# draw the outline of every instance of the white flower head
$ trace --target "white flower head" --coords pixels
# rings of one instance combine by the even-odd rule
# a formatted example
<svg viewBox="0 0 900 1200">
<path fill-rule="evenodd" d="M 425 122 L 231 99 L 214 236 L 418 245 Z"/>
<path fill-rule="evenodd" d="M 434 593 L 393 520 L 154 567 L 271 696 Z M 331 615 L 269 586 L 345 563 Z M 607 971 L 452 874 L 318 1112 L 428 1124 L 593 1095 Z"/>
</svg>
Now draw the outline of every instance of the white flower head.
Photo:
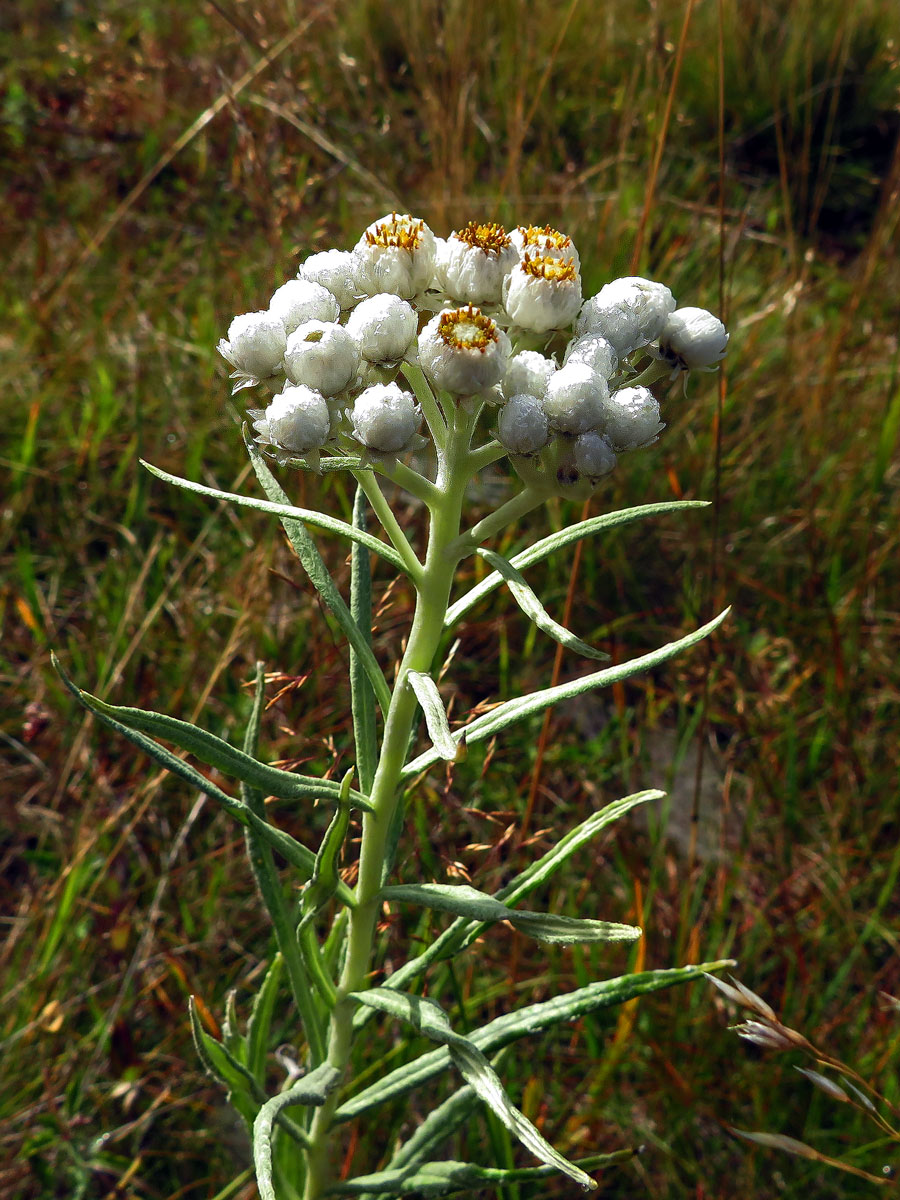
<svg viewBox="0 0 900 1200">
<path fill-rule="evenodd" d="M 659 341 L 659 351 L 662 358 L 671 363 L 676 370 L 702 369 L 710 367 L 722 359 L 726 353 L 729 335 L 722 321 L 706 310 L 692 307 L 684 307 L 671 312 L 663 325 Z"/>
<path fill-rule="evenodd" d="M 254 312 L 235 316 L 230 325 L 227 339 L 221 339 L 216 347 L 218 351 L 234 369 L 231 378 L 238 380 L 232 392 L 252 386 L 276 373 L 281 366 L 286 346 L 285 328 L 279 318 L 267 312 Z"/>
<path fill-rule="evenodd" d="M 435 241 L 434 234 L 423 220 L 404 214 L 391 213 L 367 227 L 354 250 L 359 266 L 361 287 L 368 296 L 388 292 L 409 300 L 430 286 L 434 275 Z"/>
<path fill-rule="evenodd" d="M 417 314 L 411 305 L 392 293 L 380 293 L 361 302 L 350 315 L 345 327 L 357 342 L 362 358 L 370 362 L 379 363 L 395 362 L 403 358 L 415 336 L 418 322 Z"/>
<path fill-rule="evenodd" d="M 253 427 L 259 433 L 258 441 L 295 454 L 305 454 L 321 448 L 329 438 L 331 425 L 328 405 L 321 393 L 304 385 L 288 386 L 274 397 L 264 412 L 253 421 Z"/>
<path fill-rule="evenodd" d="M 571 341 L 566 350 L 563 363 L 580 362 L 585 364 L 608 380 L 613 376 L 618 367 L 618 355 L 608 340 L 600 334 L 586 334 Z"/>
<path fill-rule="evenodd" d="M 296 278 L 287 282 L 277 289 L 270 300 L 269 312 L 282 321 L 286 334 L 290 334 L 301 324 L 307 321 L 314 320 L 325 322 L 336 322 L 340 315 L 340 305 L 334 295 L 323 286 L 306 279 Z"/>
<path fill-rule="evenodd" d="M 337 300 L 342 310 L 352 309 L 364 294 L 360 281 L 360 264 L 354 252 L 331 249 L 316 253 L 307 258 L 298 270 L 298 277 L 317 283 L 326 288 Z"/>
<path fill-rule="evenodd" d="M 660 420 L 659 404 L 648 388 L 639 386 L 619 389 L 607 397 L 603 405 L 602 429 L 617 451 L 629 450 L 655 442 L 664 425 Z"/>
<path fill-rule="evenodd" d="M 302 384 L 321 392 L 325 397 L 333 396 L 347 388 L 356 377 L 359 366 L 359 351 L 355 340 L 345 327 L 336 324 L 318 321 L 308 321 L 298 327 L 288 338 L 284 358 L 285 372 L 292 383 Z"/>
<path fill-rule="evenodd" d="M 580 257 L 570 237 L 547 225 L 543 226 L 518 226 L 510 235 L 510 239 L 520 258 L 527 254 L 531 257 L 549 257 L 572 261 L 576 270 L 580 270 Z"/>
<path fill-rule="evenodd" d="M 505 373 L 510 350 L 509 338 L 494 321 L 471 305 L 459 309 L 442 311 L 429 322 L 418 336 L 418 358 L 423 371 L 437 389 L 464 396 L 473 395 L 490 389 L 502 379 Z"/>
<path fill-rule="evenodd" d="M 549 358 L 538 352 L 526 350 L 513 355 L 508 361 L 505 377 L 501 385 L 503 393 L 508 397 L 523 393 L 540 398 L 545 395 L 550 378 L 557 371 L 557 366 L 553 359 Z"/>
<path fill-rule="evenodd" d="M 675 301 L 669 288 L 657 282 L 635 277 L 624 277 L 607 284 L 593 297 L 586 301 L 575 323 L 575 331 L 577 338 L 587 334 L 599 334 L 606 338 L 620 358 L 656 340 L 659 336 L 667 316 L 675 307 Z"/>
<path fill-rule="evenodd" d="M 552 428 L 558 432 L 575 435 L 598 427 L 603 417 L 603 405 L 608 396 L 608 387 L 605 379 L 583 363 L 569 363 L 551 376 L 542 405 Z"/>
<path fill-rule="evenodd" d="M 403 390 L 395 383 L 377 384 L 367 388 L 356 397 L 352 409 L 348 412 L 353 428 L 353 436 L 366 448 L 377 453 L 394 454 L 403 451 L 414 439 L 420 423 L 420 415 L 413 396 Z"/>
<path fill-rule="evenodd" d="M 613 470 L 617 464 L 617 458 L 609 439 L 595 430 L 591 430 L 575 437 L 572 447 L 572 460 L 577 471 L 593 480 L 598 480 Z"/>
<path fill-rule="evenodd" d="M 502 280 L 518 260 L 518 254 L 503 226 L 496 223 L 481 223 L 471 220 L 460 231 L 455 231 L 446 239 L 436 239 L 435 278 L 440 288 L 461 303 L 479 304 L 500 302 Z"/>
<path fill-rule="evenodd" d="M 561 328 L 571 323 L 581 305 L 581 278 L 573 260 L 547 256 L 532 256 L 526 253 L 503 281 L 502 301 L 512 323 L 532 332 L 542 333 Z"/>
<path fill-rule="evenodd" d="M 517 455 L 532 455 L 543 449 L 548 443 L 550 435 L 549 421 L 538 397 L 524 393 L 512 395 L 500 412 L 498 424 L 498 439 L 507 450 Z"/>
</svg>

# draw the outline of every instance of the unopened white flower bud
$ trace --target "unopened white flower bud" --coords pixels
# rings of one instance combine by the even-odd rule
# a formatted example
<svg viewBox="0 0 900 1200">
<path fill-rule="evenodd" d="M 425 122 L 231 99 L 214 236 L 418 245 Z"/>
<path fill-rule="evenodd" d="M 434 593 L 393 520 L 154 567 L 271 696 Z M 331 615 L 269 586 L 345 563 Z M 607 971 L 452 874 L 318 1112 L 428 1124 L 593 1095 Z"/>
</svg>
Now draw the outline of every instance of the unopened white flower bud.
<svg viewBox="0 0 900 1200">
<path fill-rule="evenodd" d="M 327 403 L 321 393 L 304 385 L 288 386 L 279 394 L 274 397 L 262 416 L 253 422 L 254 427 L 260 435 L 260 440 L 294 453 L 303 454 L 322 447 L 328 439 L 330 432 L 330 416 Z"/>
<path fill-rule="evenodd" d="M 465 227 L 452 233 L 448 239 L 436 239 L 435 264 L 435 279 L 439 287 L 459 302 L 476 304 L 500 302 L 502 280 L 518 260 L 518 254 L 501 224 L 470 221 Z"/>
<path fill-rule="evenodd" d="M 603 405 L 608 396 L 608 387 L 606 381 L 589 367 L 582 363 L 570 363 L 560 369 L 550 377 L 542 405 L 553 429 L 566 434 L 580 434 L 597 427 L 603 418 Z"/>
<path fill-rule="evenodd" d="M 503 393 L 508 397 L 523 393 L 540 398 L 545 395 L 548 382 L 557 369 L 556 362 L 536 351 L 526 350 L 512 356 L 508 361 L 505 377 L 501 385 Z"/>
<path fill-rule="evenodd" d="M 572 457 L 576 468 L 580 474 L 588 476 L 592 480 L 598 479 L 611 472 L 617 466 L 617 458 L 609 439 L 595 430 L 591 430 L 575 437 L 572 447 Z"/>
<path fill-rule="evenodd" d="M 721 360 L 726 353 L 729 335 L 722 321 L 706 310 L 692 307 L 684 307 L 671 312 L 663 325 L 659 341 L 660 355 L 675 367 L 684 370 L 709 367 Z"/>
<path fill-rule="evenodd" d="M 347 320 L 346 329 L 356 339 L 362 358 L 376 363 L 395 362 L 403 357 L 415 336 L 418 322 L 416 313 L 410 304 L 391 293 L 381 293 L 363 301 L 356 307 Z"/>
<path fill-rule="evenodd" d="M 418 430 L 420 418 L 413 396 L 402 390 L 395 382 L 384 385 L 374 385 L 365 389 L 355 400 L 349 415 L 352 423 L 354 436 L 362 445 L 378 453 L 396 453 L 402 451 L 410 442 Z"/>
<path fill-rule="evenodd" d="M 305 279 L 297 278 L 287 282 L 277 289 L 270 300 L 269 313 L 283 321 L 286 334 L 290 334 L 302 323 L 312 320 L 327 322 L 336 322 L 340 315 L 340 306 L 336 298 L 323 286 Z"/>
<path fill-rule="evenodd" d="M 532 332 L 543 333 L 566 326 L 573 320 L 581 305 L 581 278 L 573 260 L 546 256 L 531 257 L 527 253 L 504 279 L 502 291 L 503 304 L 512 323 Z"/>
<path fill-rule="evenodd" d="M 639 386 L 619 389 L 607 397 L 603 404 L 602 429 L 617 451 L 632 449 L 655 442 L 664 425 L 660 420 L 659 404 L 648 388 Z"/>
<path fill-rule="evenodd" d="M 675 301 L 669 288 L 657 282 L 635 277 L 624 277 L 607 284 L 593 297 L 586 301 L 575 323 L 575 332 L 578 337 L 592 333 L 599 334 L 608 340 L 620 358 L 657 339 L 667 316 L 675 307 Z"/>
<path fill-rule="evenodd" d="M 539 451 L 547 445 L 549 440 L 549 422 L 538 397 L 529 394 L 521 393 L 511 396 L 500 412 L 498 424 L 498 439 L 506 449 L 515 454 L 530 455 Z"/>
<path fill-rule="evenodd" d="M 388 292 L 408 300 L 428 288 L 434 275 L 435 241 L 433 233 L 423 220 L 404 214 L 391 213 L 367 227 L 354 250 L 360 269 L 360 281 L 364 292 L 368 295 Z"/>
<path fill-rule="evenodd" d="M 359 280 L 360 265 L 353 251 L 332 249 L 316 253 L 308 257 L 298 270 L 298 277 L 319 284 L 327 289 L 336 299 L 342 310 L 350 309 L 356 304 L 364 293 Z"/>
<path fill-rule="evenodd" d="M 587 334 L 570 341 L 564 356 L 564 364 L 571 362 L 580 362 L 586 364 L 608 381 L 618 368 L 618 356 L 609 341 L 599 334 Z"/>
<path fill-rule="evenodd" d="M 520 259 L 527 255 L 531 257 L 549 257 L 572 261 L 577 272 L 580 268 L 580 256 L 570 237 L 548 225 L 542 226 L 520 226 L 511 232 L 510 239 Z"/>
<path fill-rule="evenodd" d="M 286 346 L 285 328 L 278 318 L 267 312 L 253 312 L 236 316 L 230 324 L 227 339 L 221 339 L 217 346 L 218 351 L 234 369 L 234 377 L 242 377 L 234 390 L 251 385 L 274 374 L 281 365 Z"/>
<path fill-rule="evenodd" d="M 494 322 L 475 307 L 468 307 L 440 312 L 424 328 L 418 337 L 418 358 L 423 371 L 435 387 L 461 396 L 473 395 L 491 388 L 504 377 L 510 350 L 510 339 Z"/>
<path fill-rule="evenodd" d="M 319 391 L 326 396 L 333 396 L 345 389 L 356 377 L 359 366 L 359 351 L 355 340 L 344 326 L 318 321 L 308 321 L 298 327 L 288 338 L 284 356 L 285 372 L 292 383 L 305 385 Z"/>
</svg>

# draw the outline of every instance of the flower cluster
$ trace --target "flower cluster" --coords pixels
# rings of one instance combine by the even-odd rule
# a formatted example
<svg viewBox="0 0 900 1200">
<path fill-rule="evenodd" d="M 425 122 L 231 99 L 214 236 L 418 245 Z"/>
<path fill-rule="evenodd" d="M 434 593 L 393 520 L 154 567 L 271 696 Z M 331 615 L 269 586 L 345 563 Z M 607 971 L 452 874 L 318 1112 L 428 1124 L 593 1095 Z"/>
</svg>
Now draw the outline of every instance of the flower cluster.
<svg viewBox="0 0 900 1200">
<path fill-rule="evenodd" d="M 352 251 L 329 250 L 307 257 L 296 277 L 277 288 L 267 310 L 236 316 L 217 348 L 233 369 L 234 391 L 268 381 L 283 387 L 265 409 L 249 409 L 259 441 L 281 459 L 300 456 L 308 466 L 318 467 L 320 451 L 369 461 L 391 459 L 423 444 L 420 425 L 454 405 L 488 405 L 497 446 L 530 486 L 563 494 L 587 494 L 615 467 L 620 453 L 652 444 L 663 428 L 658 403 L 647 385 L 665 375 L 713 367 L 725 354 L 729 336 L 719 318 L 699 308 L 678 308 L 668 286 L 641 278 L 618 278 L 584 299 L 578 254 L 569 237 L 550 227 L 520 227 L 509 233 L 498 223 L 472 221 L 445 239 L 435 236 L 423 220 L 394 212 L 368 226 Z M 403 386 L 420 369 L 418 395 Z M 422 387 L 431 388 L 429 405 L 423 399 Z"/>
</svg>

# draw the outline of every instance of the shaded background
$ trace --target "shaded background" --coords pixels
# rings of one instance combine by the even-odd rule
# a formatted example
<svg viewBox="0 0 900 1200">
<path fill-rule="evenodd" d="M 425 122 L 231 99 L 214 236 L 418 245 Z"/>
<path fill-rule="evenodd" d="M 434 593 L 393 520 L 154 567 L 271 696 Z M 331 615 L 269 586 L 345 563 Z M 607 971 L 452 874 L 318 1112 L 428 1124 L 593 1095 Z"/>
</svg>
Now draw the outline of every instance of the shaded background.
<svg viewBox="0 0 900 1200">
<path fill-rule="evenodd" d="M 87 3 L 18 2 L 0 16 L 2 399 L 0 570 L 3 774 L 1 781 L 0 1189 L 4 1196 L 215 1196 L 246 1163 L 246 1144 L 193 1055 L 185 996 L 197 993 L 214 1024 L 232 987 L 242 1012 L 271 944 L 233 825 L 76 711 L 49 666 L 53 647 L 80 684 L 111 701 L 164 709 L 226 735 L 241 728 L 255 659 L 271 670 L 267 753 L 335 771 L 348 759 L 345 664 L 276 529 L 259 514 L 222 510 L 153 482 L 136 459 L 230 489 L 244 484 L 244 458 L 215 345 L 234 313 L 259 308 L 312 250 L 351 246 L 367 223 L 394 207 L 421 215 L 442 235 L 471 217 L 557 225 L 577 241 L 588 295 L 610 278 L 635 271 L 667 282 L 681 302 L 721 311 L 733 333 L 725 371 L 669 390 L 660 445 L 623 463 L 591 511 L 677 496 L 715 498 L 715 510 L 627 528 L 583 551 L 572 626 L 623 658 L 678 635 L 730 601 L 735 614 L 705 649 L 553 719 L 537 785 L 533 781 L 540 722 L 503 740 L 484 779 L 481 759 L 428 782 L 410 806 L 407 877 L 466 878 L 489 891 L 593 807 L 643 785 L 669 789 L 667 806 L 600 842 L 545 899 L 561 911 L 643 922 L 646 968 L 727 955 L 786 1019 L 897 1096 L 898 1021 L 878 992 L 898 994 L 897 626 L 900 99 L 896 11 L 890 2 L 472 3 Z M 725 1027 L 734 1014 L 703 988 L 664 994 L 544 1039 L 504 1068 L 514 1100 L 570 1154 L 644 1144 L 640 1160 L 603 1177 L 604 1196 L 868 1196 L 873 1185 L 732 1141 L 722 1123 L 789 1134 L 876 1173 L 892 1155 L 855 1113 L 812 1092 L 791 1066 L 737 1042 Z M 503 931 L 458 967 L 458 995 L 471 1025 L 521 1003 L 635 966 L 623 949 L 543 955 Z M 554 654 L 500 603 L 476 611 L 454 659 L 457 708 L 547 684 Z M 376 646 L 387 660 L 406 630 L 410 597 L 383 579 Z M 346 484 L 297 478 L 296 497 L 346 512 Z M 559 618 L 571 575 L 561 559 L 532 581 Z M 509 550 L 579 514 L 560 502 L 505 543 Z M 353 1130 L 352 1168 L 365 1169 L 384 1128 Z M 314 820 L 280 806 L 276 819 L 299 838 L 315 836 Z M 456 1152 L 485 1161 L 482 1130 Z"/>
</svg>

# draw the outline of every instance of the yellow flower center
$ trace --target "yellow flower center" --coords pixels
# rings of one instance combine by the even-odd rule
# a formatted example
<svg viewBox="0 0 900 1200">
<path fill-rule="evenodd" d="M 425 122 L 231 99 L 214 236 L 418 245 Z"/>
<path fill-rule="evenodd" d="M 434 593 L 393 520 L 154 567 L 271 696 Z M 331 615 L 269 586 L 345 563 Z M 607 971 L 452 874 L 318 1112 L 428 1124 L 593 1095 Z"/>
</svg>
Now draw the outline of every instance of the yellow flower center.
<svg viewBox="0 0 900 1200">
<path fill-rule="evenodd" d="M 531 256 L 526 253 L 520 265 L 522 271 L 527 275 L 557 283 L 575 281 L 577 277 L 577 272 L 574 265 L 574 258 L 559 259 L 548 256 Z"/>
<path fill-rule="evenodd" d="M 503 226 L 495 222 L 487 223 L 479 223 L 473 220 L 467 223 L 460 231 L 454 231 L 452 236 L 473 248 L 478 248 L 487 253 L 497 253 L 510 246 L 511 242 Z"/>
<path fill-rule="evenodd" d="M 498 341 L 497 327 L 494 322 L 475 307 L 469 305 L 463 308 L 442 313 L 438 328 L 439 335 L 445 344 L 453 349 L 468 350 L 477 350 L 483 353 L 494 343 Z"/>
<path fill-rule="evenodd" d="M 543 227 L 531 226 L 521 227 L 525 247 L 532 246 L 543 248 L 552 247 L 559 251 L 567 249 L 571 246 L 571 239 L 548 225 Z"/>
<path fill-rule="evenodd" d="M 369 246 L 385 248 L 398 248 L 410 251 L 417 250 L 422 241 L 424 222 L 403 216 L 399 217 L 393 212 L 390 221 L 376 223 L 373 230 L 367 230 L 364 235 L 366 242 Z"/>
</svg>

